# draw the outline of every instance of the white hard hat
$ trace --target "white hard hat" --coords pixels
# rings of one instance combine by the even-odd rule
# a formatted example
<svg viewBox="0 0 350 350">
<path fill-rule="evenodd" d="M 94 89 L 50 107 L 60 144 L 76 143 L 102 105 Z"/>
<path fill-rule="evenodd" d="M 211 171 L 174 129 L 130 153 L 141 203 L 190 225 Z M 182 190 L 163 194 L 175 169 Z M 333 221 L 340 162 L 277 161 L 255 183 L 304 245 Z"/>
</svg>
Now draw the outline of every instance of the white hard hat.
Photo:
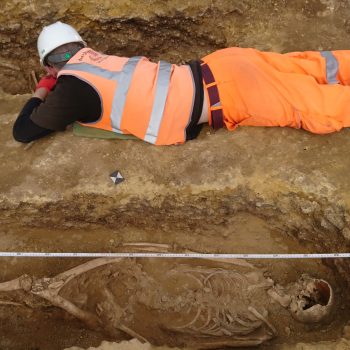
<svg viewBox="0 0 350 350">
<path fill-rule="evenodd" d="M 62 45 L 73 42 L 81 42 L 86 48 L 86 44 L 81 37 L 77 31 L 71 26 L 59 21 L 44 27 L 40 34 L 38 38 L 37 45 L 41 65 L 43 66 L 45 57 L 51 52 L 55 49 Z"/>
</svg>

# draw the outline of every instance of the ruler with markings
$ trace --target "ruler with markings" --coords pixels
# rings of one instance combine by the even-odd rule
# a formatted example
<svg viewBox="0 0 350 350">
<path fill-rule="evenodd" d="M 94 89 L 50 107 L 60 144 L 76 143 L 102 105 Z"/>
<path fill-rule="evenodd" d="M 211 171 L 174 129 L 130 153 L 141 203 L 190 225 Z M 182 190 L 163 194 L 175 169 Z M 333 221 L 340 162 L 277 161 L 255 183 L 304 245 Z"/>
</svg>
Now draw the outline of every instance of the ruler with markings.
<svg viewBox="0 0 350 350">
<path fill-rule="evenodd" d="M 163 253 L 127 252 L 121 253 L 115 252 L 105 253 L 69 252 L 0 252 L 0 257 L 12 257 L 45 258 L 181 258 L 212 259 L 325 259 L 346 258 L 350 258 L 350 253 L 320 253 L 308 254 L 310 253 L 282 254 L 275 253 L 269 254 L 233 254 L 201 253 Z"/>
</svg>

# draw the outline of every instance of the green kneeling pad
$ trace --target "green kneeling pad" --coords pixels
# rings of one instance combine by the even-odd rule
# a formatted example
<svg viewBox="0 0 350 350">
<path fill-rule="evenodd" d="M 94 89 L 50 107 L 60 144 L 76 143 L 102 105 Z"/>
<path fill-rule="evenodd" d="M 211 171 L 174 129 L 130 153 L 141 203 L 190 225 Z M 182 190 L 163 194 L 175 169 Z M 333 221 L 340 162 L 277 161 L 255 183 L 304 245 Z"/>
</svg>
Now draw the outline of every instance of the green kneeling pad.
<svg viewBox="0 0 350 350">
<path fill-rule="evenodd" d="M 102 139 L 115 139 L 130 140 L 130 139 L 134 140 L 138 140 L 138 138 L 132 135 L 128 134 L 119 134 L 115 132 L 91 127 L 84 126 L 78 123 L 74 123 L 73 126 L 73 133 L 75 136 L 86 137 Z"/>
</svg>

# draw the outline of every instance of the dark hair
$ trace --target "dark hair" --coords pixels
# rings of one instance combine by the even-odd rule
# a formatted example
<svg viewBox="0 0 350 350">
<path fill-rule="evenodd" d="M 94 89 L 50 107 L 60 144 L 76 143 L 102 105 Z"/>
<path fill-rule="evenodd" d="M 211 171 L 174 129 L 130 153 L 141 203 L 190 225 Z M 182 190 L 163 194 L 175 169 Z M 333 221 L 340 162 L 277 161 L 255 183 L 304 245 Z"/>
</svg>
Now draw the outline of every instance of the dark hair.
<svg viewBox="0 0 350 350">
<path fill-rule="evenodd" d="M 77 52 L 83 48 L 84 48 L 84 44 L 80 42 L 71 42 L 73 43 L 68 43 L 60 46 L 52 51 L 46 56 L 44 61 L 45 65 L 48 65 L 56 68 L 60 70 Z"/>
</svg>

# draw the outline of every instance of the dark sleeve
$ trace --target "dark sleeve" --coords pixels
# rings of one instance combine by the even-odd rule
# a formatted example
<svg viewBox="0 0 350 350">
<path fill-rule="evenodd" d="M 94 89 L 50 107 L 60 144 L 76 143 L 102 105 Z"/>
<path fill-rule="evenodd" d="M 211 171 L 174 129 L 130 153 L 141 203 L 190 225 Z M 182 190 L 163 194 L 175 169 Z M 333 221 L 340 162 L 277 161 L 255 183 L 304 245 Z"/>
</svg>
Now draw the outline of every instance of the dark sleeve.
<svg viewBox="0 0 350 350">
<path fill-rule="evenodd" d="M 194 60 L 188 63 L 191 69 L 195 87 L 195 96 L 192 114 L 191 117 L 190 122 L 186 129 L 186 140 L 192 140 L 198 136 L 202 128 L 203 124 L 198 124 L 202 111 L 203 105 L 204 93 L 202 79 L 202 74 L 201 70 L 200 61 Z"/>
<path fill-rule="evenodd" d="M 42 100 L 39 98 L 30 98 L 23 108 L 16 120 L 13 127 L 13 136 L 15 140 L 20 142 L 27 143 L 45 136 L 53 132 L 53 130 L 46 129 L 39 126 L 34 123 L 30 118 L 32 111 L 42 103 Z"/>
<path fill-rule="evenodd" d="M 96 121 L 101 116 L 101 101 L 99 96 L 95 89 L 87 83 L 73 76 L 64 75 L 58 78 L 55 88 L 51 93 L 49 93 L 45 101 L 37 107 L 36 107 L 31 115 L 31 119 L 34 123 L 43 128 L 58 131 L 64 131 L 68 125 L 76 121 L 79 121 L 87 123 Z"/>
<path fill-rule="evenodd" d="M 73 76 L 61 76 L 58 80 L 54 90 L 50 92 L 44 102 L 37 98 L 32 98 L 26 103 L 14 124 L 13 129 L 13 136 L 17 141 L 26 143 L 43 137 L 55 131 L 61 131 L 65 130 L 66 126 L 76 121 L 87 122 L 94 122 L 101 116 L 101 101 L 97 92 L 88 84 Z"/>
</svg>

